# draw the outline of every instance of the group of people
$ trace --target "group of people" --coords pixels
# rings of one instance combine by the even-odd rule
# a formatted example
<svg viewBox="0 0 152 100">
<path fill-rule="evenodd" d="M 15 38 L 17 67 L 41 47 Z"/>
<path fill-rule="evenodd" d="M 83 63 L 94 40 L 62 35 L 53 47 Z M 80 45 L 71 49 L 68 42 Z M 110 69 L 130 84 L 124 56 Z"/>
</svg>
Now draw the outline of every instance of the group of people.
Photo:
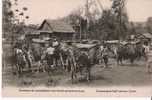
<svg viewBox="0 0 152 100">
<path fill-rule="evenodd" d="M 44 54 L 46 55 L 41 55 L 42 53 L 39 52 L 39 54 L 36 54 L 38 53 L 34 51 L 36 50 L 33 50 L 32 46 L 28 43 L 24 43 L 20 42 L 20 41 L 15 44 L 13 48 L 14 52 L 15 53 L 13 53 L 15 57 L 14 57 L 16 65 L 18 69 L 19 73 L 21 73 L 23 69 L 23 68 L 27 67 L 25 68 L 28 68 L 28 70 L 32 70 L 31 67 L 32 69 L 32 65 L 34 61 L 37 61 L 37 59 L 40 60 L 45 58 L 47 58 L 43 56 L 47 56 L 47 57 L 49 60 L 48 59 L 48 64 L 51 65 L 53 64 L 53 60 L 50 60 L 51 59 L 55 57 L 53 57 L 54 55 L 55 50 L 59 45 L 59 43 L 55 38 L 52 43 L 50 43 L 46 50 L 42 51 L 43 53 L 43 54 L 46 53 Z M 41 57 L 40 58 L 37 56 L 34 55 L 40 55 Z M 36 48 L 34 49 L 39 49 L 40 48 Z"/>
<path fill-rule="evenodd" d="M 116 45 L 112 47 L 110 47 L 102 45 L 100 47 L 102 54 L 102 58 L 104 62 L 106 68 L 108 65 L 109 51 L 113 53 L 115 58 L 116 58 L 117 62 L 118 65 L 120 61 L 122 65 L 122 61 L 126 59 L 130 60 L 131 63 L 133 63 L 135 59 L 139 60 L 141 58 L 145 58 L 146 64 L 146 68 L 148 73 L 151 72 L 152 62 L 152 50 L 150 42 L 146 41 L 144 43 L 140 42 L 136 44 L 137 43 L 130 44 L 132 43 L 124 44 L 126 45 L 119 43 Z"/>
<path fill-rule="evenodd" d="M 33 60 L 33 56 L 31 56 L 31 52 L 32 52 L 29 46 L 25 45 L 24 45 L 21 43 L 16 43 L 16 45 L 14 47 L 14 54 L 15 58 L 14 56 L 16 67 L 17 65 L 17 69 L 19 73 L 19 74 L 23 72 L 23 68 L 26 67 L 28 67 L 28 70 L 31 71 L 31 66 L 33 65 L 31 65 L 34 59 Z"/>
<path fill-rule="evenodd" d="M 91 66 L 91 64 L 89 60 L 90 59 L 88 54 L 86 53 L 88 52 L 83 52 L 79 53 L 79 58 L 78 60 L 76 56 L 75 58 L 74 50 L 76 49 L 72 48 L 72 47 L 71 43 L 67 43 L 66 47 L 65 45 L 64 47 L 62 43 L 61 43 L 55 39 L 43 50 L 43 57 L 42 54 L 40 60 L 46 59 L 45 60 L 47 61 L 47 65 L 51 68 L 53 68 L 58 65 L 58 61 L 60 61 L 63 67 L 68 70 L 72 68 L 76 68 L 77 64 L 76 62 L 82 63 L 83 64 L 84 62 L 84 66 Z M 25 66 L 28 66 L 29 70 L 31 70 L 32 66 L 33 61 L 34 63 L 34 58 L 32 54 L 33 53 L 34 53 L 29 45 L 27 45 L 17 44 L 14 48 L 15 52 L 16 60 L 19 72 L 20 74 Z M 120 59 L 121 54 L 125 54 L 123 53 L 126 52 L 124 48 L 124 51 L 120 45 L 119 45 L 114 48 L 109 48 L 109 46 L 104 43 L 104 44 L 99 46 L 99 51 L 100 51 L 98 55 L 102 59 L 99 60 L 100 63 L 98 64 L 101 64 L 101 60 L 104 64 L 105 69 L 107 66 L 108 68 L 109 55 L 109 51 L 114 53 L 116 59 Z M 146 59 L 146 61 L 147 71 L 150 72 L 150 70 L 152 63 L 152 51 L 148 42 L 145 42 L 142 46 L 143 50 L 143 54 Z M 69 64 L 74 67 L 69 67 L 65 64 Z M 122 52 L 120 54 L 120 50 L 117 49 L 121 49 Z M 131 56 L 134 56 L 132 53 Z M 87 67 L 85 68 L 89 68 L 91 67 Z M 136 53 L 138 51 L 137 49 Z M 123 59 L 122 57 L 121 61 Z M 86 60 L 86 61 L 84 60 L 85 58 Z M 62 46 L 60 45 L 62 44 Z M 130 47 L 129 49 L 131 49 Z M 95 50 L 94 52 L 96 52 Z"/>
</svg>

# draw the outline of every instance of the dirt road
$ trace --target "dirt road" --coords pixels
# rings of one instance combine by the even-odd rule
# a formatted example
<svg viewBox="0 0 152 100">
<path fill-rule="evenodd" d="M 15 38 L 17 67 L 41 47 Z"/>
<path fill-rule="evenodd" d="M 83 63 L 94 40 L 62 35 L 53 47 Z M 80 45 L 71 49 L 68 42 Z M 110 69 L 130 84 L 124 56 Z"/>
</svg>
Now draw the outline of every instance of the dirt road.
<svg viewBox="0 0 152 100">
<path fill-rule="evenodd" d="M 29 86 L 48 86 L 52 87 L 57 86 L 90 86 L 88 87 L 94 86 L 92 87 L 99 86 L 118 86 L 122 85 L 123 86 L 145 86 L 152 85 L 152 74 L 149 74 L 146 72 L 145 63 L 146 62 L 140 61 L 134 63 L 136 64 L 132 65 L 131 65 L 127 62 L 126 61 L 124 65 L 118 66 L 116 65 L 115 61 L 111 60 L 108 68 L 103 69 L 102 65 L 97 65 L 92 67 L 91 74 L 91 82 L 88 82 L 83 79 L 84 78 L 79 76 L 79 78 L 73 85 L 71 82 L 70 78 L 70 74 L 64 71 L 59 69 L 59 70 L 52 72 L 54 73 L 48 74 L 47 72 L 33 73 L 25 73 L 23 77 L 19 78 L 15 75 L 12 74 L 12 66 L 8 64 L 7 65 L 7 66 L 3 68 L 3 73 L 2 71 L 3 77 L 3 86 L 9 86 L 7 85 L 23 87 L 24 86 L 28 87 Z M 26 84 L 26 82 L 28 83 L 29 81 L 29 84 Z"/>
</svg>

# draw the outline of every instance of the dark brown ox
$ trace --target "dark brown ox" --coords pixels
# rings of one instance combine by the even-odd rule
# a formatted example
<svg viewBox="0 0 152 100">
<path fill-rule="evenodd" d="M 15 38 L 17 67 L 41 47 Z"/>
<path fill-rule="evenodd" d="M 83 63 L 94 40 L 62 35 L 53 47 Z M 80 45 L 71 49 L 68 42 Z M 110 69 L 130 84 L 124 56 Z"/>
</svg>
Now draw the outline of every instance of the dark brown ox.
<svg viewBox="0 0 152 100">
<path fill-rule="evenodd" d="M 71 76 L 72 82 L 77 78 L 77 74 L 83 75 L 82 74 L 82 73 L 84 74 L 86 79 L 89 83 L 91 75 L 91 68 L 93 65 L 95 61 L 96 57 L 96 52 L 97 48 L 96 45 L 84 44 L 73 44 L 74 48 L 75 47 L 72 51 L 73 56 L 71 56 L 72 62 L 70 66 L 71 66 Z"/>
<path fill-rule="evenodd" d="M 136 45 L 138 44 L 133 44 L 129 43 L 125 45 L 119 45 L 117 49 L 116 60 L 117 58 L 117 64 L 121 63 L 122 65 L 122 61 L 125 60 L 129 60 L 132 65 L 137 58 L 138 60 L 143 56 L 144 58 L 144 54 L 143 49 L 140 45 L 140 47 Z"/>
</svg>

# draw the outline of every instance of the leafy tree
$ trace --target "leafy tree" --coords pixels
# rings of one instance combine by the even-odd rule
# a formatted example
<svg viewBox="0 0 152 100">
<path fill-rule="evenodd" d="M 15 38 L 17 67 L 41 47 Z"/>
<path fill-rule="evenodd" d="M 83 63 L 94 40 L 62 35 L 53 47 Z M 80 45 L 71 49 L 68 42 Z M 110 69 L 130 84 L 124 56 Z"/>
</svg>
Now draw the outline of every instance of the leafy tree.
<svg viewBox="0 0 152 100">
<path fill-rule="evenodd" d="M 111 10 L 104 10 L 101 18 L 96 21 L 96 23 L 92 24 L 89 29 L 91 33 L 91 35 L 89 35 L 95 39 L 106 40 L 113 39 L 117 39 L 117 35 L 115 31 L 117 29 L 118 23 L 116 23 L 115 17 L 111 12 Z"/>
<path fill-rule="evenodd" d="M 12 5 L 10 1 L 11 0 L 4 0 L 2 1 L 3 3 L 3 7 L 2 11 L 3 15 L 2 17 L 3 23 L 2 21 L 3 31 L 3 36 L 4 38 L 8 37 L 11 30 L 12 30 L 12 26 L 13 22 L 12 22 L 14 15 L 13 11 L 11 9 Z"/>
<path fill-rule="evenodd" d="M 29 9 L 27 7 L 23 7 L 22 11 L 21 9 L 20 11 L 17 7 L 18 3 L 18 0 L 14 0 L 15 3 L 11 3 L 14 1 L 10 0 L 3 0 L 2 3 L 3 3 L 2 7 L 3 5 L 2 11 L 3 9 L 2 13 L 3 17 L 2 21 L 3 19 L 3 38 L 12 39 L 16 37 L 16 34 L 18 34 L 18 31 L 16 31 L 21 29 L 19 28 L 23 28 L 25 26 L 23 21 L 26 20 L 24 19 L 29 19 L 29 16 L 28 16 L 23 13 Z M 23 16 L 23 19 L 21 19 L 22 21 L 19 21 L 18 16 Z M 15 10 L 12 10 L 12 6 L 16 7 L 15 8 Z"/>
<path fill-rule="evenodd" d="M 112 5 L 111 9 L 109 9 L 103 10 L 103 12 L 101 18 L 96 20 L 97 21 L 93 21 L 96 23 L 90 23 L 89 31 L 90 35 L 89 34 L 90 38 L 91 38 L 103 40 L 107 40 L 116 39 L 126 38 L 126 37 L 130 31 L 128 25 L 129 27 L 129 23 L 127 13 L 125 9 L 125 0 L 112 0 Z"/>
<path fill-rule="evenodd" d="M 112 9 L 111 9 L 113 13 L 116 17 L 117 23 L 119 23 L 119 30 L 117 30 L 119 40 L 121 38 L 125 38 L 126 37 L 128 32 L 127 25 L 128 24 L 129 24 L 127 13 L 125 7 L 126 0 L 111 0 L 113 1 L 112 5 Z"/>
<path fill-rule="evenodd" d="M 147 28 L 147 31 L 152 34 L 152 17 L 149 17 L 147 20 L 146 24 Z"/>
<path fill-rule="evenodd" d="M 111 9 L 109 9 L 103 10 L 102 15 L 99 19 L 94 18 L 96 17 L 91 17 L 90 21 L 89 19 L 89 24 L 87 30 L 88 38 L 103 40 L 107 40 L 116 39 L 126 38 L 126 37 L 131 30 L 130 30 L 129 26 L 130 22 L 129 24 L 127 13 L 125 7 L 125 0 L 112 0 L 112 5 Z M 82 33 L 86 33 L 85 32 L 88 22 L 87 24 L 85 19 L 82 17 L 82 9 L 80 9 L 78 10 L 73 12 L 68 16 L 65 18 L 67 22 L 68 22 L 73 26 L 79 26 L 79 28 L 81 27 Z M 78 32 L 80 33 L 80 29 L 78 29 L 79 30 Z M 96 10 L 95 12 L 92 13 L 96 13 Z"/>
<path fill-rule="evenodd" d="M 84 34 L 86 30 L 87 24 L 87 20 L 82 17 L 82 15 L 81 8 L 77 8 L 79 9 L 75 10 L 72 12 L 67 16 L 59 20 L 63 20 L 72 25 L 70 26 L 73 26 L 74 30 L 78 33 L 79 33 L 79 34 L 75 37 L 80 38 L 80 32 L 81 34 L 82 32 L 81 36 L 83 36 L 81 38 L 84 38 Z"/>
</svg>

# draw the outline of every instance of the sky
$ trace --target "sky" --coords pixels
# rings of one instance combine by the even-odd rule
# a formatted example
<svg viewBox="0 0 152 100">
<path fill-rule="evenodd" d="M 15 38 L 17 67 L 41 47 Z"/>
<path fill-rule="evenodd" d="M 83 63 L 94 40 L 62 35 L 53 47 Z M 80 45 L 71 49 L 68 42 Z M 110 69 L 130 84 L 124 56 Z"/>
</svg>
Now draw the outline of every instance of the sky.
<svg viewBox="0 0 152 100">
<path fill-rule="evenodd" d="M 84 6 L 86 0 L 18 0 L 18 6 L 14 6 L 13 9 L 19 8 L 17 9 L 22 10 L 23 7 L 27 7 L 28 9 L 25 13 L 26 16 L 27 14 L 30 18 L 27 20 L 26 21 L 27 24 L 40 24 L 45 19 L 55 19 L 60 18 L 66 16 L 71 13 L 71 12 L 79 7 Z M 152 16 L 152 0 L 127 0 L 126 7 L 126 8 L 129 18 L 130 21 L 146 21 L 148 17 Z M 106 9 L 110 8 L 111 4 L 110 0 L 100 0 L 101 4 L 103 5 L 104 9 Z"/>
</svg>

